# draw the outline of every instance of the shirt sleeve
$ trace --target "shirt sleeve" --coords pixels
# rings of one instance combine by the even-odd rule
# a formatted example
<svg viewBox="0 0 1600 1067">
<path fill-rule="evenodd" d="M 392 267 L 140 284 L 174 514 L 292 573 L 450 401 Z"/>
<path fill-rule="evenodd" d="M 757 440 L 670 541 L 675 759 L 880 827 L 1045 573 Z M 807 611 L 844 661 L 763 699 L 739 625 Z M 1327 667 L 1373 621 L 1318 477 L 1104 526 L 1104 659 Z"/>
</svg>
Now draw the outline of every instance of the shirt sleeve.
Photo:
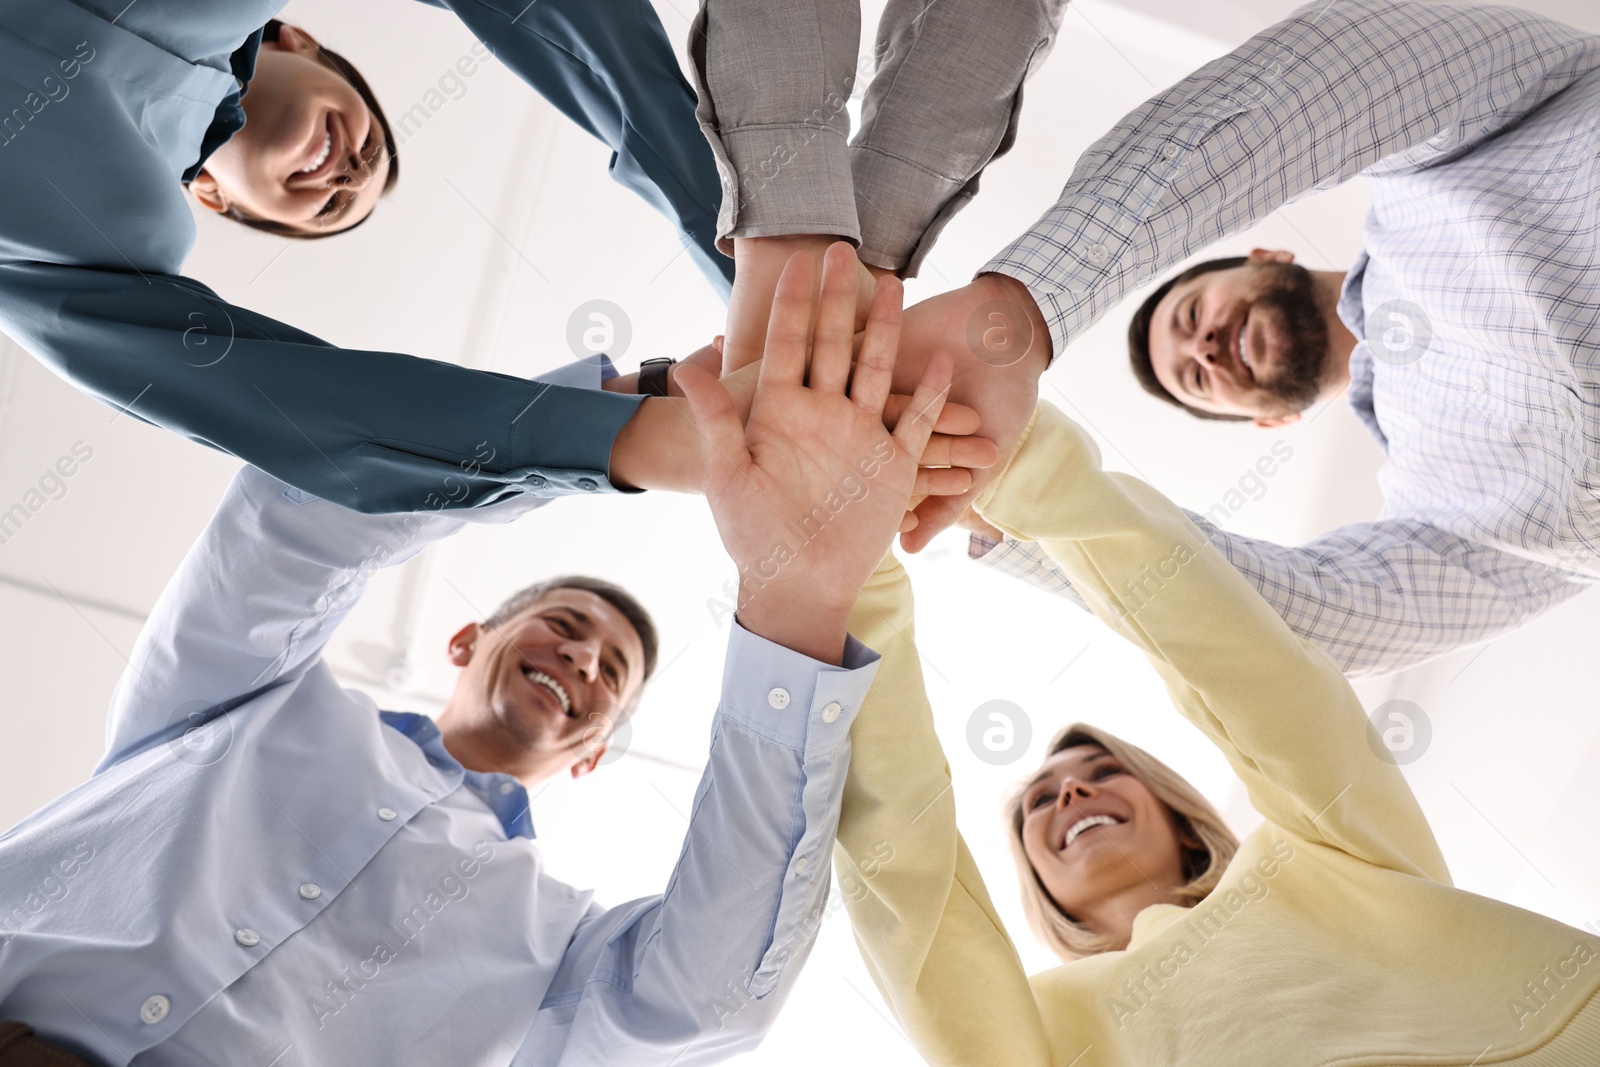
<svg viewBox="0 0 1600 1067">
<path fill-rule="evenodd" d="M 673 224 L 692 258 L 725 301 L 731 291 L 733 262 L 716 250 L 715 239 L 721 187 L 715 163 L 695 117 L 696 97 L 679 67 L 671 45 L 653 7 L 645 0 L 543 0 L 531 5 L 525 0 L 422 0 L 453 11 L 496 58 L 565 115 L 612 150 L 610 173 L 617 182 L 636 193 Z M 403 112 L 397 119 L 402 137 L 408 120 Z"/>
<path fill-rule="evenodd" d="M 506 523 L 548 501 L 525 494 L 493 507 L 460 511 L 431 510 L 404 514 L 368 515 L 315 498 L 255 468 L 246 467 L 235 476 L 212 518 L 151 610 L 112 698 L 108 724 L 107 752 L 97 770 L 105 769 L 153 745 L 173 739 L 309 668 L 362 594 L 372 571 L 398 564 L 471 523 Z M 545 376 L 577 392 L 591 391 L 600 375 L 594 364 L 579 362 Z"/>
<path fill-rule="evenodd" d="M 1336 185 L 1371 167 L 1381 174 L 1448 161 L 1509 126 L 1600 63 L 1600 39 L 1518 9 L 1392 0 L 1316 0 L 1136 109 L 1082 156 L 1055 206 L 984 268 L 1026 283 L 1050 326 L 1057 353 L 1132 290 L 1206 245 L 1249 226 L 1304 193 Z"/>
<path fill-rule="evenodd" d="M 1011 536 L 1037 541 L 1065 572 L 1095 614 L 1146 654 L 1163 678 L 1175 706 L 1221 749 L 1246 787 L 1252 803 L 1271 823 L 1374 864 L 1418 877 L 1448 882 L 1448 871 L 1422 811 L 1398 767 L 1379 752 L 1359 700 L 1332 660 L 1293 632 L 1181 510 L 1137 478 L 1103 472 L 1097 448 L 1083 430 L 1050 405 L 1040 404 L 1032 430 L 1001 477 L 980 496 L 977 507 L 985 519 Z"/>
<path fill-rule="evenodd" d="M 1288 624 L 1292 631 L 1324 652 L 1347 677 L 1371 677 L 1395 672 L 1516 629 L 1594 584 L 1552 567 L 1472 542 L 1421 522 L 1390 520 L 1348 526 L 1298 546 L 1285 546 L 1220 530 L 1200 514 L 1186 512 L 1191 521 Z M 982 564 L 1085 606 L 1065 571 L 1035 542 L 1008 540 L 981 555 Z"/>
<path fill-rule="evenodd" d="M 878 667 L 878 655 L 852 638 L 840 667 L 823 664 L 750 633 L 734 623 L 707 768 L 695 793 L 685 845 L 663 896 L 609 909 L 594 908 L 573 938 L 523 1049 L 539 1049 L 537 1063 L 568 1065 L 611 1063 L 683 1067 L 720 1061 L 757 1045 L 786 999 L 823 922 L 829 889 L 828 854 L 838 826 L 840 797 L 851 755 L 850 729 Z"/>
<path fill-rule="evenodd" d="M 911 586 L 903 567 L 891 555 L 870 579 L 855 609 L 851 630 L 881 649 L 883 660 L 865 706 L 852 731 L 853 755 L 846 784 L 834 859 L 859 948 L 878 989 L 924 1059 L 938 1065 L 1004 1064 L 1016 1067 L 1045 1067 L 1050 1061 L 1044 1024 L 1019 957 L 991 901 L 977 867 L 958 830 L 949 768 L 937 737 L 914 642 Z"/>
</svg>

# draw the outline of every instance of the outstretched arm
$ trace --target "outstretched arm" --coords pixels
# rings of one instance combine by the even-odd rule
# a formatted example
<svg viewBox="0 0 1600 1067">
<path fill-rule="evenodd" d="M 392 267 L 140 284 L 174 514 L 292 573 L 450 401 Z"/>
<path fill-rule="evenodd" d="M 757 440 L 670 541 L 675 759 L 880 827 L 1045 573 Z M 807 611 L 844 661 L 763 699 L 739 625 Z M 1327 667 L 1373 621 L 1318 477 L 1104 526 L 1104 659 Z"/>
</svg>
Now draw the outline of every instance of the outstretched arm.
<svg viewBox="0 0 1600 1067">
<path fill-rule="evenodd" d="M 1083 430 L 1050 405 L 1041 403 L 1032 429 L 1004 472 L 978 500 L 980 514 L 1009 535 L 1038 541 L 1064 571 L 1097 616 L 1144 651 L 1163 678 L 1176 708 L 1218 745 L 1244 783 L 1255 807 L 1269 820 L 1307 839 L 1319 840 L 1379 866 L 1447 882 L 1448 872 L 1428 824 L 1397 766 L 1368 745 L 1368 725 L 1361 703 L 1331 660 L 1291 631 L 1274 611 L 1175 505 L 1140 480 L 1102 471 L 1098 450 Z"/>
<path fill-rule="evenodd" d="M 1285 546 L 1220 530 L 1199 514 L 1186 512 L 1191 521 L 1280 615 L 1291 630 L 1325 653 L 1347 677 L 1370 677 L 1394 672 L 1511 631 L 1591 586 L 1548 566 L 1463 539 L 1420 522 L 1392 520 L 1348 526 L 1300 546 Z M 1083 605 L 1066 573 L 1037 542 L 1008 540 L 980 556 L 983 564 Z"/>
<path fill-rule="evenodd" d="M 1050 1062 L 1045 1029 L 1020 959 L 989 897 L 979 871 L 958 830 L 949 768 L 935 732 L 914 639 L 912 589 L 903 567 L 891 555 L 873 575 L 852 612 L 851 631 L 881 652 L 878 675 L 850 735 L 853 753 L 843 801 L 835 863 L 859 948 L 878 988 L 923 1057 L 933 1064 L 996 1064 L 1043 1067 Z"/>
</svg>

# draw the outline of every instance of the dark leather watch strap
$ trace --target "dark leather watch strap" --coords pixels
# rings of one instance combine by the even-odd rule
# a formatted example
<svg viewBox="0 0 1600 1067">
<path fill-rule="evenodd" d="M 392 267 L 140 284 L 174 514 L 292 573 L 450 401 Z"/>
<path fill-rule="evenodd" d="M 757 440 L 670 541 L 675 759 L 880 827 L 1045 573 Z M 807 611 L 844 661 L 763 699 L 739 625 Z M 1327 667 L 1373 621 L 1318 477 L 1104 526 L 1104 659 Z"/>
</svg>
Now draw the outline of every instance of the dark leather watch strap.
<svg viewBox="0 0 1600 1067">
<path fill-rule="evenodd" d="M 647 360 L 641 363 L 638 374 L 637 391 L 639 395 L 665 397 L 669 395 L 668 369 L 678 361 L 670 358 L 660 357 Z"/>
</svg>

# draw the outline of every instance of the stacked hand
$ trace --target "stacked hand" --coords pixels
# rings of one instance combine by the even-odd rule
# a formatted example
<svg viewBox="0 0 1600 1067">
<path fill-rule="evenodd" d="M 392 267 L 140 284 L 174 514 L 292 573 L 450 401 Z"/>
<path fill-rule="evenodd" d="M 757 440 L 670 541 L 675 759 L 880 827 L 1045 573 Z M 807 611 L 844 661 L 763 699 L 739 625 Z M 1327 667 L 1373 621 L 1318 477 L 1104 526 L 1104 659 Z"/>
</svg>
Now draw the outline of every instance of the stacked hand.
<svg viewBox="0 0 1600 1067">
<path fill-rule="evenodd" d="M 857 359 L 852 358 L 857 322 L 857 261 L 847 244 L 828 249 L 815 316 L 816 261 L 808 255 L 793 256 L 777 285 L 746 422 L 728 385 L 698 365 L 680 368 L 677 379 L 689 400 L 702 435 L 703 486 L 724 544 L 740 571 L 739 620 L 749 630 L 818 659 L 839 663 L 850 607 L 903 522 L 912 492 L 925 493 L 953 474 L 918 469 L 944 404 L 951 366 L 948 356 L 932 355 L 906 389 L 912 396 L 890 433 L 884 411 L 894 381 L 900 328 L 901 285 L 894 278 L 877 281 Z"/>
</svg>

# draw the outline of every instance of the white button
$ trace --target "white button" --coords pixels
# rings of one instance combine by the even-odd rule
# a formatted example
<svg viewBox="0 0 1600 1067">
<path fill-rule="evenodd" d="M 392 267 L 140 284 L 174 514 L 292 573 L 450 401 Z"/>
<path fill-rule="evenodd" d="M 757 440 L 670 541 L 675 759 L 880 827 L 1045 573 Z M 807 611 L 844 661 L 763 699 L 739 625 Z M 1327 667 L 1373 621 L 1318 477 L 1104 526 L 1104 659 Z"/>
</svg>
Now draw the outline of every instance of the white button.
<svg viewBox="0 0 1600 1067">
<path fill-rule="evenodd" d="M 826 723 L 832 723 L 837 720 L 842 710 L 841 705 L 837 702 L 829 702 L 823 709 L 821 713 L 822 720 Z"/>
<path fill-rule="evenodd" d="M 160 1022 L 168 1015 L 171 1006 L 168 996 L 156 994 L 147 998 L 141 1006 L 139 1015 L 142 1022 L 153 1025 Z"/>
<path fill-rule="evenodd" d="M 1576 417 L 1574 409 L 1570 402 L 1563 401 L 1560 408 L 1562 417 L 1567 421 L 1574 421 Z"/>
<path fill-rule="evenodd" d="M 775 709 L 781 710 L 787 707 L 791 698 L 789 692 L 785 689 L 780 687 L 776 687 L 768 692 L 768 701 L 770 706 Z"/>
<path fill-rule="evenodd" d="M 260 943 L 260 935 L 255 931 L 248 928 L 240 928 L 235 932 L 234 939 L 239 946 L 248 948 L 254 947 Z"/>
<path fill-rule="evenodd" d="M 321 887 L 313 883 L 305 883 L 300 886 L 298 892 L 299 896 L 305 900 L 314 900 L 320 897 L 322 892 Z"/>
<path fill-rule="evenodd" d="M 1481 377 L 1475 377 L 1471 379 L 1470 386 L 1473 392 L 1483 392 L 1487 390 L 1487 383 L 1485 379 Z"/>
<path fill-rule="evenodd" d="M 515 788 L 515 783 L 508 781 L 502 781 L 499 786 L 499 792 L 503 794 L 509 794 L 513 792 Z"/>
<path fill-rule="evenodd" d="M 796 861 L 795 868 L 798 873 L 804 874 L 809 868 L 809 861 L 806 857 L 801 857 Z"/>
<path fill-rule="evenodd" d="M 1170 160 L 1174 158 L 1179 154 L 1179 150 L 1178 146 L 1170 142 L 1164 144 L 1161 151 L 1164 158 Z"/>
<path fill-rule="evenodd" d="M 394 821 L 397 817 L 397 813 L 394 809 L 387 807 L 380 807 L 376 813 L 379 819 L 385 821 Z"/>
<path fill-rule="evenodd" d="M 437 794 L 437 790 L 434 786 L 428 785 L 424 785 L 423 788 L 425 792 L 431 796 Z"/>
<path fill-rule="evenodd" d="M 1109 260 L 1109 252 L 1103 244 L 1093 244 L 1087 250 L 1087 256 L 1091 263 L 1098 265 L 1103 265 Z"/>
</svg>

